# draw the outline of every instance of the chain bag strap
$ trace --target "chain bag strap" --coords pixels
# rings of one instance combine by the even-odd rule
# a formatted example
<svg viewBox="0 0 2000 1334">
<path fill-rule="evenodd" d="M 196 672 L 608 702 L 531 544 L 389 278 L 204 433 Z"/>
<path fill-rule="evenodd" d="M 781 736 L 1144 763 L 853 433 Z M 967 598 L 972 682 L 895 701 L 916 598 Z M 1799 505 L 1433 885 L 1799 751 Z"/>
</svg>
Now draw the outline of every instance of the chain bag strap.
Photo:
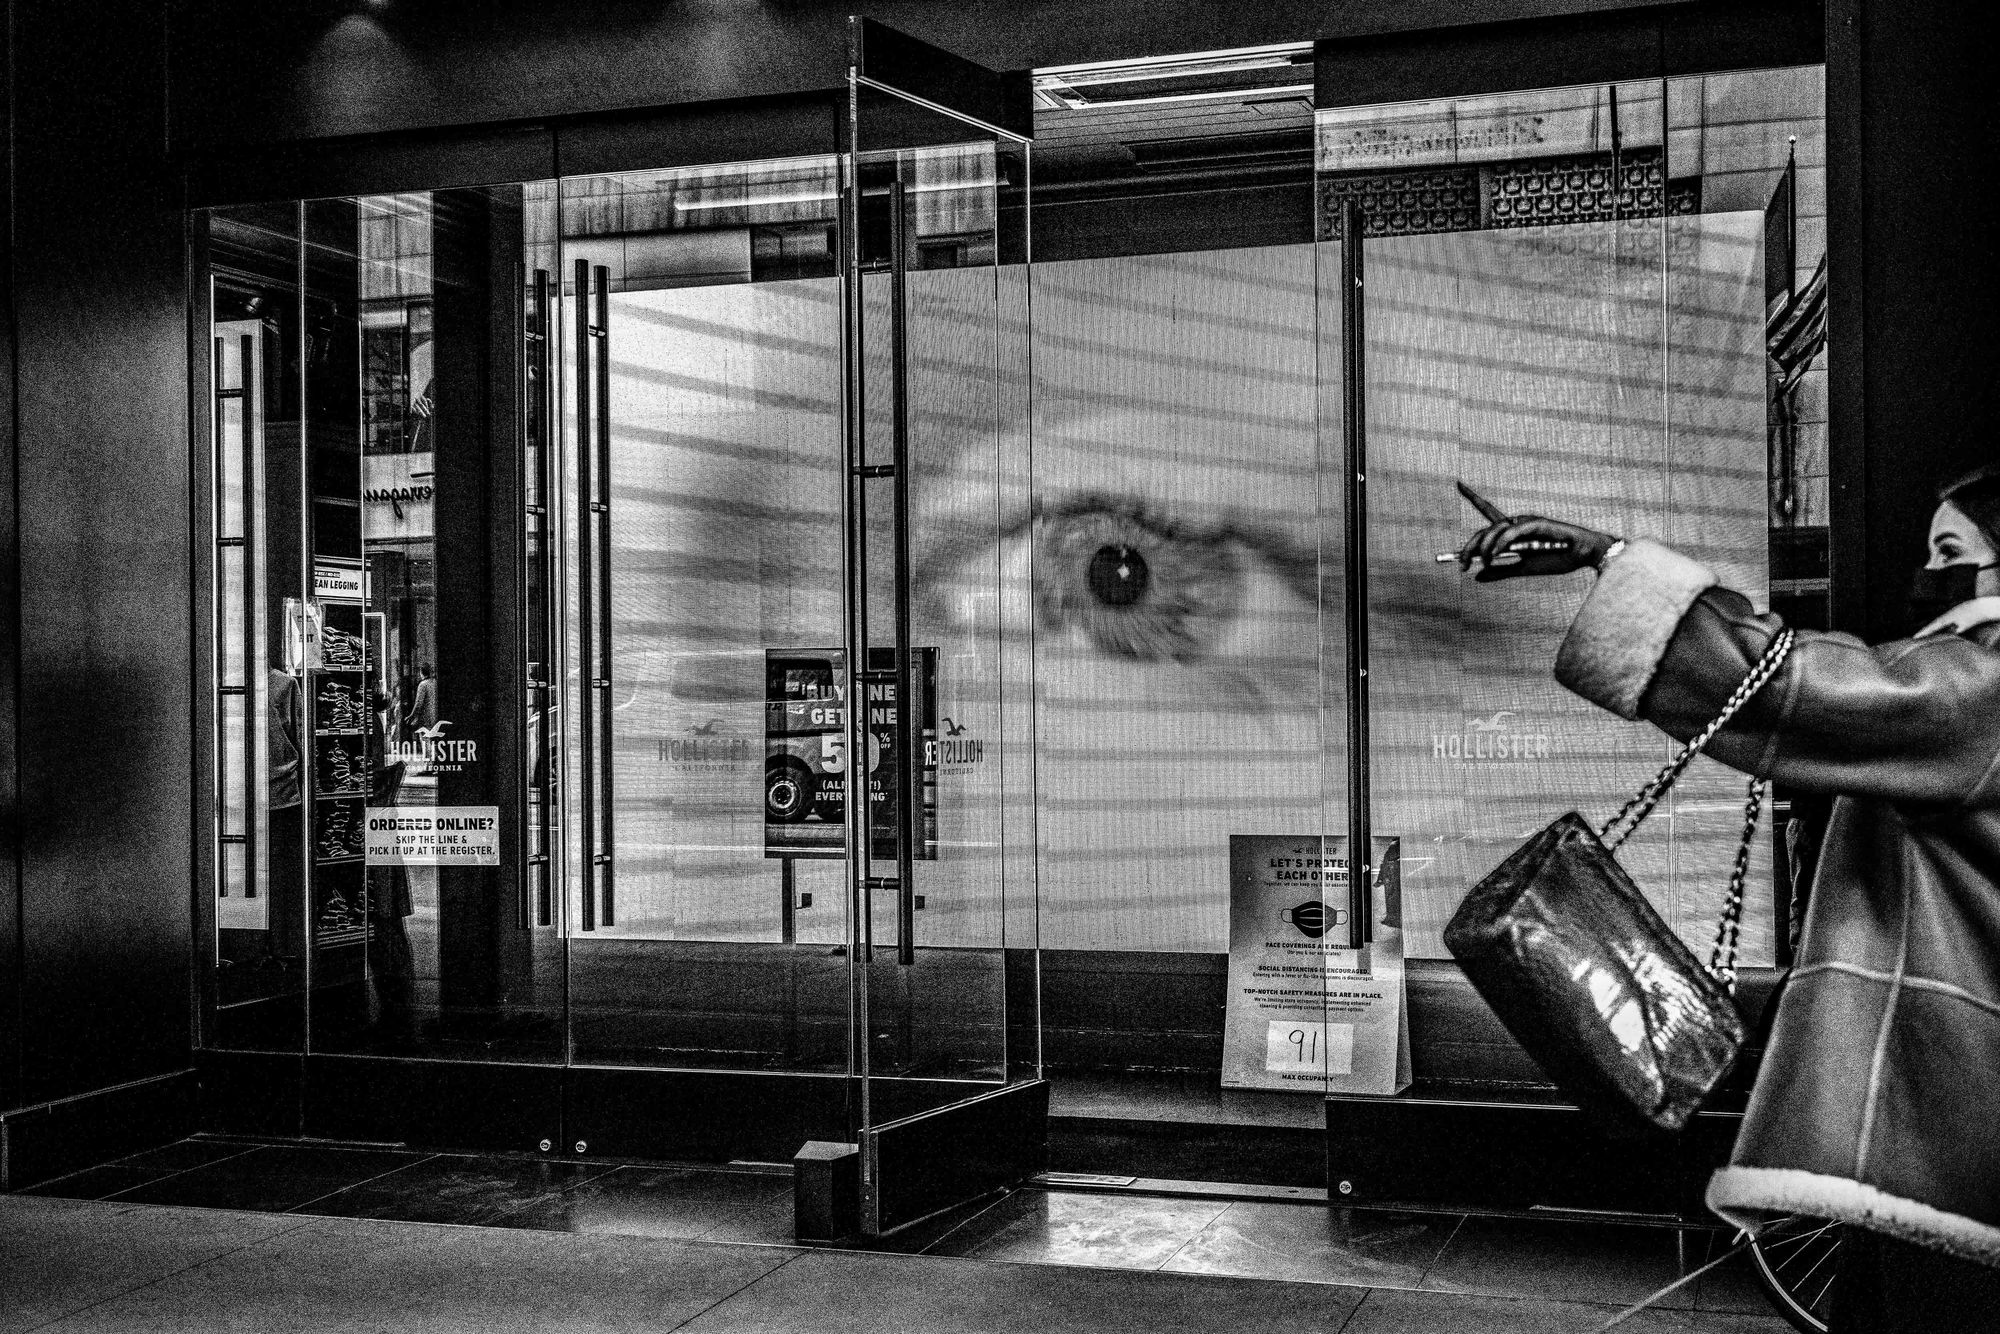
<svg viewBox="0 0 2000 1334">
<path fill-rule="evenodd" d="M 1786 627 L 1771 642 L 1762 657 L 1729 698 L 1715 718 L 1631 800 L 1597 832 L 1608 850 L 1615 852 L 1655 808 L 1666 793 L 1715 736 L 1779 670 L 1795 645 L 1794 631 Z M 1748 786 L 1743 830 L 1707 971 L 1733 995 L 1737 977 L 1736 963 L 1744 889 L 1750 854 L 1767 784 L 1753 775 Z"/>
</svg>

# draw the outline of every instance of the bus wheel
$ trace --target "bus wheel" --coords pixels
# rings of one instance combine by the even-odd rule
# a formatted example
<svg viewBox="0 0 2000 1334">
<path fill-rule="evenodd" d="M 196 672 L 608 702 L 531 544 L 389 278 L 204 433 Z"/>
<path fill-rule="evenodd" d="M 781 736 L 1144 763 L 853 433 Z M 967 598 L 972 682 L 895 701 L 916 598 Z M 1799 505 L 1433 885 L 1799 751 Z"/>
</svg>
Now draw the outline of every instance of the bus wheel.
<svg viewBox="0 0 2000 1334">
<path fill-rule="evenodd" d="M 766 811 L 768 820 L 775 823 L 795 823 L 804 819 L 812 807 L 816 794 L 816 783 L 810 769 L 800 761 L 788 758 L 768 765 L 766 775 Z"/>
</svg>

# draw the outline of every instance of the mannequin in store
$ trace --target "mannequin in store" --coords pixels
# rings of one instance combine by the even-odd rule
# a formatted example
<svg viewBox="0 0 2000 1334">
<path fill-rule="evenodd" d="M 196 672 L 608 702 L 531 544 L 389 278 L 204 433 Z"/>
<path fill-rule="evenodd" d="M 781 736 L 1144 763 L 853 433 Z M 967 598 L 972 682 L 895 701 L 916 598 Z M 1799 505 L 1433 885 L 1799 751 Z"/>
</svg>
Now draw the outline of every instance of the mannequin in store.
<svg viewBox="0 0 2000 1334">
<path fill-rule="evenodd" d="M 1991 1119 L 2000 1099 L 2000 911 L 2000 467 L 1988 466 L 1944 488 L 1928 532 L 1928 559 L 1913 583 L 1912 637 L 1872 647 L 1849 635 L 1801 631 L 1786 663 L 1710 746 L 1708 754 L 1744 771 L 1835 798 L 1795 965 L 1784 991 L 1732 1160 L 1708 1185 L 1709 1207 L 1746 1228 L 1785 1214 L 1846 1223 L 1834 1296 L 1833 1331 L 1989 1331 L 2000 1304 L 2000 1143 Z M 1466 541 L 1457 559 L 1482 582 L 1592 570 L 1598 574 L 1556 657 L 1556 679 L 1591 702 L 1685 740 L 1706 725 L 1784 627 L 1687 556 L 1641 537 L 1627 541 L 1577 525 L 1528 515 L 1498 518 Z"/>
</svg>

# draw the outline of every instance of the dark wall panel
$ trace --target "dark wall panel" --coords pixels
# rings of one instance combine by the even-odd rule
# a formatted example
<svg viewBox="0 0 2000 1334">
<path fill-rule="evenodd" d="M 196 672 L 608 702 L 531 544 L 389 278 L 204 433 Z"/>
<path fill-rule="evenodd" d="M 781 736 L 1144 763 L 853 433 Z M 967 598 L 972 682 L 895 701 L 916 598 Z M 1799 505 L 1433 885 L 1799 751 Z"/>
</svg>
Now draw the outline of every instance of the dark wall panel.
<svg viewBox="0 0 2000 1334">
<path fill-rule="evenodd" d="M 1676 74 L 1815 63 L 1823 58 L 1823 0 L 1703 0 L 1699 3 L 1621 9 L 1533 21 L 1482 23 L 1448 33 L 1404 31 L 1352 38 L 1327 33 L 1316 55 L 1316 104 L 1325 108 L 1669 76 Z"/>
<path fill-rule="evenodd" d="M 564 176 L 830 153 L 837 150 L 845 100 L 823 94 L 683 107 L 660 112 L 601 117 L 561 124 L 553 134 L 557 172 Z"/>
<path fill-rule="evenodd" d="M 1830 435 L 1836 624 L 1878 639 L 1909 630 L 1905 601 L 1911 570 L 1921 562 L 1936 486 L 1965 470 L 2000 458 L 1995 426 L 1996 298 L 1996 200 L 1992 161 L 1995 124 L 1989 47 L 1969 40 L 1987 9 L 1969 0 L 1833 0 L 1829 22 L 1828 131 Z"/>
<path fill-rule="evenodd" d="M 670 5 L 629 0 L 444 0 L 349 7 L 261 0 L 176 0 L 175 141 L 182 148 L 380 133 L 832 89 L 844 81 L 847 15 L 859 12 L 996 70 L 1630 7 L 1634 0 L 1309 0 L 1221 7 L 1201 0 L 1164 0 L 1144 5 L 1082 0 L 976 0 L 944 5 L 931 0 L 799 0 L 779 6 L 703 1 Z"/>
<path fill-rule="evenodd" d="M 186 1067 L 188 1049 L 190 958 L 190 617 L 187 386 L 180 194 L 166 156 L 164 35 L 157 7 L 134 0 L 80 0 L 13 8 L 15 98 L 12 278 L 15 301 L 20 665 L 16 762 L 21 870 L 21 1076 L 14 1100 L 32 1104 Z"/>
<path fill-rule="evenodd" d="M 546 126 L 508 126 L 500 128 L 317 143 L 250 152 L 223 152 L 190 164 L 188 185 L 190 205 L 199 206 L 394 192 L 409 189 L 440 189 L 551 178 L 556 172 L 553 138 Z"/>
<path fill-rule="evenodd" d="M 19 633 L 13 408 L 15 388 L 13 269 L 13 53 L 11 9 L 0 11 L 9 21 L 0 25 L 0 201 L 6 206 L 0 210 L 0 1111 L 18 1104 L 19 1079 L 19 968 L 18 827 L 16 793 L 17 690 Z"/>
</svg>

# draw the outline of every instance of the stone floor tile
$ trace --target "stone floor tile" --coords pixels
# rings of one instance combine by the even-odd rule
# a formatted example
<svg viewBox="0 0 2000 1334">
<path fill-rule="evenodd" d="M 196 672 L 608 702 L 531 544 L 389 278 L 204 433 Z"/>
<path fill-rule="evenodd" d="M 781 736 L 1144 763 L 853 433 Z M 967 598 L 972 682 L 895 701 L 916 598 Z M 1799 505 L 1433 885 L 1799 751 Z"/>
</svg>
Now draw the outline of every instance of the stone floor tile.
<svg viewBox="0 0 2000 1334">
<path fill-rule="evenodd" d="M 1675 1232 L 1667 1228 L 1615 1224 L 1474 1217 L 1460 1226 L 1428 1271 L 1420 1285 L 1426 1289 L 1507 1297 L 1546 1298 L 1559 1295 L 1564 1300 L 1625 1305 L 1642 1299 L 1680 1277 Z M 1693 1305 L 1693 1283 L 1670 1294 L 1661 1304 L 1669 1308 Z"/>
<path fill-rule="evenodd" d="M 1071 1330 L 1102 1334 L 1295 1334 L 1338 1331 L 1364 1294 L 1361 1290 L 1322 1284 L 1290 1284 L 1205 1276 L 974 1262 L 930 1256 L 898 1256 L 842 1252 L 814 1252 L 793 1261 L 691 1321 L 681 1334 L 1039 1334 Z"/>
<path fill-rule="evenodd" d="M 12 1195 L 0 1197 L 0 1323 L 0 1332 L 24 1331 L 107 1298 L 240 1249 L 299 1225 L 299 1220 L 279 1215 L 200 1210 L 135 1208 L 118 1204 Z"/>
<path fill-rule="evenodd" d="M 88 1200 L 103 1199 L 154 1181 L 171 1174 L 168 1170 L 131 1168 L 115 1165 L 105 1165 L 90 1168 L 29 1187 L 20 1192 L 26 1195 Z"/>
<path fill-rule="evenodd" d="M 1408 1290 L 1372 1289 L 1341 1334 L 1590 1334 L 1619 1312 L 1619 1307 L 1567 1301 Z M 1789 1334 L 1790 1327 L 1779 1317 L 1657 1309 L 1638 1313 L 1616 1328 L 1620 1334 Z"/>
<path fill-rule="evenodd" d="M 117 1198 L 122 1202 L 283 1212 L 386 1173 L 423 1161 L 429 1155 L 410 1152 L 349 1149 L 302 1145 L 261 1146 L 246 1153 L 166 1176 L 121 1193 Z"/>
<path fill-rule="evenodd" d="M 297 1206 L 299 1212 L 317 1215 L 473 1225 L 501 1223 L 512 1212 L 547 1207 L 569 1188 L 615 1170 L 612 1164 L 586 1164 L 516 1157 L 443 1155 L 411 1164 Z"/>
<path fill-rule="evenodd" d="M 715 1240 L 792 1242 L 792 1184 L 788 1176 L 733 1172 L 625 1167 L 582 1181 L 493 1220 L 500 1225 L 575 1233 L 645 1236 L 675 1239 L 700 1239 L 716 1233 Z"/>
<path fill-rule="evenodd" d="M 124 1168 L 156 1169 L 163 1172 L 188 1170 L 244 1155 L 264 1146 L 252 1142 L 197 1138 L 187 1138 L 173 1143 L 118 1159 L 114 1165 Z"/>
<path fill-rule="evenodd" d="M 1028 1189 L 1019 1192 L 931 1248 L 929 1254 L 1026 1263 L 1077 1265 L 1101 1268 L 1159 1269 L 1229 1207 L 1228 1201 L 1166 1199 Z"/>
<path fill-rule="evenodd" d="M 655 1334 L 672 1329 L 800 1254 L 790 1249 L 706 1245 L 623 1237 L 589 1237 L 520 1230 L 452 1227 L 375 1220 L 290 1218 L 297 1227 L 264 1245 L 242 1249 L 88 1308 L 50 1326 L 50 1334 L 159 1334 L 163 1331 L 215 1331 L 219 1334 L 308 1334 L 416 1330 L 429 1334 Z"/>
<path fill-rule="evenodd" d="M 1164 1265 L 1171 1272 L 1220 1274 L 1291 1281 L 1407 1288 L 1417 1287 L 1460 1221 L 1457 1215 L 1417 1215 L 1294 1204 L 1239 1202 L 1231 1205 Z"/>
</svg>

